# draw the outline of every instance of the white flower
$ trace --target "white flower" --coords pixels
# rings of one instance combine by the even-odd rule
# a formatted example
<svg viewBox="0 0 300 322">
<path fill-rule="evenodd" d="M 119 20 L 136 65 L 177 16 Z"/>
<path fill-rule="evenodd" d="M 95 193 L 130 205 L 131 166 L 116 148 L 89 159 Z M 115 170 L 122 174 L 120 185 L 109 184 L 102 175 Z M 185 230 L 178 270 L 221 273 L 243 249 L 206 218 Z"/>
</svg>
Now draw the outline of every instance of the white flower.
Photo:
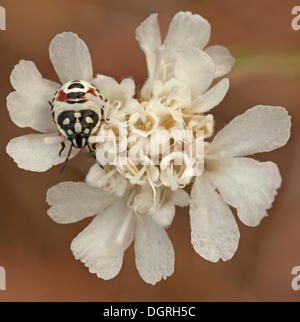
<svg viewBox="0 0 300 322">
<path fill-rule="evenodd" d="M 142 278 L 148 283 L 153 284 L 172 275 L 174 268 L 174 251 L 170 240 L 164 228 L 170 224 L 175 214 L 175 205 L 184 206 L 189 202 L 187 195 L 184 191 L 177 191 L 175 195 L 166 191 L 160 191 L 157 197 L 159 206 L 157 210 L 153 208 L 153 193 L 152 189 L 135 190 L 128 186 L 119 196 L 111 193 L 110 189 L 106 184 L 107 180 L 103 179 L 105 171 L 94 165 L 87 176 L 87 183 L 63 182 L 49 189 L 47 195 L 47 201 L 52 206 L 48 211 L 49 216 L 57 223 L 72 223 L 88 217 L 95 216 L 92 222 L 72 241 L 71 248 L 76 259 L 80 260 L 88 267 L 90 272 L 104 279 L 110 279 L 116 276 L 121 269 L 124 253 L 134 239 L 134 246 L 137 269 Z M 146 213 L 140 215 L 137 208 L 143 209 Z M 108 172 L 112 181 L 116 179 Z M 120 185 L 122 180 L 117 181 Z M 145 199 L 148 194 L 148 201 Z"/>
<path fill-rule="evenodd" d="M 231 70 L 234 60 L 226 48 L 221 46 L 214 46 L 204 49 L 210 37 L 210 25 L 203 17 L 186 12 L 180 12 L 174 16 L 165 40 L 162 44 L 156 15 L 151 15 L 137 30 L 137 39 L 146 56 L 148 71 L 148 78 L 141 90 L 134 99 L 135 85 L 131 79 L 124 80 L 119 84 L 112 78 L 100 74 L 92 82 L 109 101 L 105 112 L 106 120 L 97 136 L 90 137 L 90 142 L 96 146 L 96 158 L 103 164 L 106 159 L 112 161 L 102 169 L 96 164 L 90 169 L 85 183 L 64 182 L 48 190 L 47 200 L 51 207 L 47 214 L 57 223 L 72 223 L 87 217 L 96 216 L 86 229 L 73 240 L 71 247 L 75 257 L 83 262 L 91 272 L 104 279 L 110 279 L 117 275 L 121 267 L 124 253 L 134 239 L 136 264 L 141 277 L 147 282 L 153 284 L 172 275 L 174 268 L 174 250 L 165 230 L 172 223 L 176 206 L 190 206 L 191 239 L 196 252 L 206 259 L 215 262 L 221 259 L 225 261 L 231 259 L 238 246 L 239 230 L 229 206 L 236 208 L 239 217 L 245 225 L 255 226 L 267 215 L 266 210 L 270 208 L 282 181 L 277 166 L 271 162 L 259 162 L 243 156 L 260 152 L 266 152 L 285 145 L 290 135 L 290 117 L 283 107 L 257 106 L 237 117 L 215 136 L 211 143 L 206 140 L 213 136 L 214 120 L 211 114 L 203 115 L 221 102 L 228 89 L 229 83 L 225 78 L 211 88 L 212 82 Z M 197 130 L 203 131 L 203 154 L 198 155 L 197 149 L 201 142 L 181 135 L 186 130 L 190 131 L 192 138 L 198 138 Z M 114 151 L 127 152 L 125 158 L 116 163 L 110 154 Z M 124 144 L 121 133 L 127 132 L 128 144 Z M 183 189 L 193 184 L 190 197 Z M 187 149 L 178 150 L 182 143 L 187 143 Z M 204 172 L 199 171 L 204 164 Z M 58 66 L 66 66 L 60 62 Z"/>
<path fill-rule="evenodd" d="M 174 268 L 174 250 L 164 228 L 170 225 L 175 214 L 175 206 L 185 207 L 190 203 L 190 214 L 192 237 L 192 243 L 197 253 L 209 261 L 216 262 L 220 259 L 225 261 L 231 259 L 237 249 L 239 240 L 239 231 L 233 215 L 228 205 L 237 208 L 239 217 L 247 226 L 256 226 L 266 214 L 266 209 L 270 208 L 282 181 L 277 166 L 271 162 L 259 162 L 252 159 L 243 157 L 244 155 L 270 151 L 286 144 L 290 135 L 290 117 L 284 107 L 256 106 L 237 117 L 218 133 L 208 148 L 205 160 L 205 173 L 197 177 L 193 185 L 190 199 L 186 192 L 180 189 L 173 191 L 166 187 L 157 188 L 155 195 L 150 185 L 135 186 L 130 184 L 117 171 L 108 169 L 102 170 L 96 164 L 91 168 L 85 183 L 65 182 L 50 188 L 47 194 L 47 201 L 52 206 L 47 213 L 56 223 L 70 223 L 92 216 L 97 215 L 89 226 L 74 239 L 71 246 L 74 256 L 85 264 L 91 273 L 96 273 L 99 278 L 108 279 L 115 277 L 121 269 L 124 252 L 134 239 L 135 247 L 136 265 L 140 275 L 148 283 L 153 284 L 172 275 Z"/>
<path fill-rule="evenodd" d="M 166 106 L 175 107 L 181 106 L 193 113 L 203 113 L 208 111 L 221 102 L 228 90 L 229 84 L 228 79 L 223 79 L 208 91 L 214 79 L 223 76 L 230 71 L 234 63 L 234 59 L 226 48 L 222 46 L 214 46 L 208 47 L 204 50 L 210 38 L 211 28 L 209 22 L 199 15 L 194 15 L 189 12 L 179 12 L 173 18 L 166 37 L 162 45 L 157 13 L 153 14 L 142 23 L 138 28 L 136 32 L 136 37 L 140 45 L 146 56 L 148 71 L 148 79 L 143 87 L 141 91 L 141 97 L 147 101 L 153 96 L 160 99 Z"/>
<path fill-rule="evenodd" d="M 236 208 L 239 219 L 246 225 L 254 227 L 258 225 L 267 214 L 266 210 L 270 208 L 281 184 L 281 177 L 277 166 L 272 162 L 261 162 L 243 156 L 257 153 L 271 151 L 286 144 L 290 136 L 291 118 L 283 107 L 255 106 L 234 119 L 217 134 L 206 152 L 204 175 L 196 177 L 191 193 L 190 213 L 191 229 L 191 240 L 196 252 L 206 259 L 216 263 L 220 259 L 225 261 L 231 259 L 237 249 L 239 240 L 239 230 L 229 206 Z"/>
<path fill-rule="evenodd" d="M 223 79 L 215 86 L 209 89 L 214 79 L 223 75 L 231 70 L 234 60 L 227 49 L 221 46 L 207 47 L 207 53 L 203 50 L 210 37 L 210 25 L 205 19 L 198 15 L 193 15 L 189 12 L 181 12 L 175 15 L 170 25 L 169 31 L 163 45 L 161 43 L 159 27 L 157 20 L 157 15 L 152 15 L 148 18 L 137 28 L 136 35 L 140 45 L 145 53 L 148 67 L 148 78 L 141 91 L 135 99 L 128 98 L 116 106 L 111 106 L 108 114 L 109 122 L 103 127 L 113 134 L 104 136 L 100 131 L 97 139 L 92 137 L 90 142 L 97 143 L 97 158 L 101 164 L 106 164 L 105 160 L 110 160 L 107 156 L 113 151 L 120 151 L 121 142 L 118 141 L 120 124 L 124 124 L 128 131 L 127 160 L 115 163 L 117 171 L 125 177 L 129 179 L 131 184 L 149 184 L 154 188 L 162 185 L 175 190 L 179 187 L 183 188 L 191 182 L 196 166 L 187 151 L 196 151 L 195 143 L 174 134 L 177 130 L 182 131 L 191 130 L 195 139 L 198 131 L 203 131 L 205 140 L 213 134 L 214 122 L 212 115 L 202 115 L 221 101 L 227 92 L 229 84 L 228 79 Z M 178 155 L 177 149 L 181 144 L 186 144 L 186 150 L 180 154 L 183 161 L 180 167 L 174 166 L 172 156 Z M 109 83 L 100 88 L 107 88 L 116 100 L 120 96 Z M 136 159 L 144 161 L 137 166 Z M 168 146 L 170 149 L 169 154 L 165 153 Z M 152 162 L 153 155 L 158 162 Z"/>
<path fill-rule="evenodd" d="M 43 134 L 31 134 L 15 138 L 10 141 L 7 146 L 7 153 L 12 157 L 19 167 L 28 170 L 41 172 L 47 170 L 53 166 L 65 161 L 68 149 L 65 149 L 59 157 L 61 142 L 65 141 L 66 147 L 71 143 L 62 136 L 58 136 L 58 129 L 52 118 L 49 102 L 53 98 L 55 93 L 60 86 L 59 84 L 43 78 L 33 62 L 22 60 L 13 70 L 10 79 L 15 91 L 9 94 L 7 98 L 7 105 L 10 116 L 13 122 L 20 127 L 29 127 Z M 50 58 L 56 72 L 62 84 L 72 80 L 85 80 L 93 83 L 102 90 L 102 80 L 106 76 L 98 76 L 94 79 L 91 59 L 89 51 L 86 45 L 76 34 L 68 32 L 56 35 L 51 43 L 49 48 Z M 130 96 L 130 92 L 134 92 L 134 85 L 132 80 L 125 80 L 119 85 L 113 80 L 107 78 L 110 82 L 110 91 L 118 89 L 118 100 L 126 99 Z M 73 149 L 72 157 L 78 153 L 79 149 Z M 107 96 L 111 98 L 109 91 Z M 103 92 L 107 92 L 104 88 Z"/>
</svg>

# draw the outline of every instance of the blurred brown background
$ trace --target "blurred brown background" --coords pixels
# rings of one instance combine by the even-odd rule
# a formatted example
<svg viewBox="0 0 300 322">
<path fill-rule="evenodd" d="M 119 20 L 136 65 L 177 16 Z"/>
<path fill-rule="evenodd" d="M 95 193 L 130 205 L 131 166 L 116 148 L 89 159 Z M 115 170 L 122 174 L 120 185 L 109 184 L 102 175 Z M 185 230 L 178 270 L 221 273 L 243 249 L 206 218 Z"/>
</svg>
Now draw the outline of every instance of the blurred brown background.
<svg viewBox="0 0 300 322">
<path fill-rule="evenodd" d="M 84 0 L 61 1 L 57 0 L 5 0 L 0 3 L 7 10 L 7 31 L 0 31 L 0 104 L 1 108 L 0 127 L 0 176 L 1 180 L 0 195 L 1 204 L 0 227 L 0 265 L 5 267 L 7 272 L 7 291 L 0 291 L 0 301 L 158 301 L 265 300 L 300 300 L 300 293 L 291 289 L 292 267 L 300 264 L 300 215 L 299 188 L 300 134 L 299 130 L 300 114 L 300 31 L 293 31 L 291 27 L 291 10 L 296 5 L 300 5 L 300 0 L 253 0 L 249 1 L 231 0 L 163 0 Z M 180 10 L 188 10 L 202 15 L 212 23 L 212 39 L 210 44 L 223 44 L 229 48 L 238 61 L 230 76 L 231 86 L 226 99 L 214 110 L 218 130 L 236 115 L 257 104 L 281 105 L 287 108 L 293 118 L 292 137 L 287 146 L 274 152 L 257 156 L 261 160 L 272 160 L 278 164 L 283 176 L 283 183 L 269 216 L 256 228 L 250 228 L 239 224 L 241 235 L 240 246 L 233 260 L 215 264 L 205 261 L 195 253 L 191 245 L 188 211 L 178 212 L 174 222 L 168 232 L 175 248 L 176 258 L 175 272 L 172 277 L 154 287 L 144 283 L 136 271 L 132 246 L 126 253 L 121 273 L 114 280 L 104 281 L 89 273 L 83 265 L 74 259 L 69 248 L 71 240 L 88 224 L 89 220 L 69 225 L 60 225 L 53 223 L 46 213 L 48 207 L 45 200 L 46 189 L 61 181 L 82 180 L 90 162 L 83 155 L 70 162 L 61 178 L 58 166 L 43 174 L 27 172 L 18 168 L 5 152 L 5 147 L 10 138 L 31 132 L 30 129 L 19 129 L 10 121 L 6 107 L 5 98 L 12 89 L 8 78 L 14 65 L 22 58 L 35 61 L 44 78 L 58 80 L 48 58 L 48 45 L 55 34 L 64 31 L 75 31 L 88 45 L 93 59 L 94 71 L 112 76 L 119 80 L 132 75 L 138 84 L 146 78 L 146 67 L 144 57 L 134 38 L 135 29 L 150 13 L 159 12 L 162 30 L 164 34 L 173 15 Z"/>
</svg>

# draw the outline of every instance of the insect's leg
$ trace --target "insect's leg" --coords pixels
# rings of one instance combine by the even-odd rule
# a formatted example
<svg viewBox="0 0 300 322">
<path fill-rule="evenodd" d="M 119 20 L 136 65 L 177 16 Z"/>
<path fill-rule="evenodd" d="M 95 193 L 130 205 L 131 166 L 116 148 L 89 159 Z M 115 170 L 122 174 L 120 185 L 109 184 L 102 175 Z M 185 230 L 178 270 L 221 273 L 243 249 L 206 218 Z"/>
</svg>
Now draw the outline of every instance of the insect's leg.
<svg viewBox="0 0 300 322">
<path fill-rule="evenodd" d="M 70 148 L 70 150 L 69 148 L 68 154 L 63 166 L 62 167 L 60 171 L 60 174 L 62 174 L 68 161 L 70 157 L 73 145 L 71 143 Z"/>
<path fill-rule="evenodd" d="M 100 128 L 102 124 L 105 120 L 104 114 L 104 110 L 102 108 L 101 111 L 101 117 L 99 127 Z"/>
<path fill-rule="evenodd" d="M 93 156 L 95 155 L 95 149 L 92 148 L 88 142 L 87 145 L 90 153 L 94 155 Z"/>
<path fill-rule="evenodd" d="M 61 150 L 59 151 L 59 155 L 60 157 L 65 148 L 65 143 L 63 142 L 61 142 Z"/>
<path fill-rule="evenodd" d="M 98 164 L 103 170 L 104 168 L 102 165 L 97 159 L 95 155 L 95 150 L 92 149 L 88 143 L 87 145 L 89 150 L 93 157 L 96 161 L 97 165 Z"/>
<path fill-rule="evenodd" d="M 109 117 L 108 119 L 104 112 L 104 106 L 101 110 L 101 125 L 103 121 L 108 122 L 109 121 Z"/>
</svg>

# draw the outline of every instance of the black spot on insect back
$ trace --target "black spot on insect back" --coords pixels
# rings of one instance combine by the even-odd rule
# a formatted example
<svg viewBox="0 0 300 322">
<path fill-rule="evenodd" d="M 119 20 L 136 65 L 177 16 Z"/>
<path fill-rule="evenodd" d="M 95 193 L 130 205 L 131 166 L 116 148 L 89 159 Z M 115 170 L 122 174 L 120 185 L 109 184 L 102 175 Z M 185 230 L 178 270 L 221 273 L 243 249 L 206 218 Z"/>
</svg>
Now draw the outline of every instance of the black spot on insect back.
<svg viewBox="0 0 300 322">
<path fill-rule="evenodd" d="M 67 94 L 67 98 L 74 98 L 72 99 L 78 98 L 82 98 L 85 94 L 85 92 L 72 92 Z"/>
<path fill-rule="evenodd" d="M 79 88 L 83 89 L 84 87 L 84 85 L 80 83 L 76 82 L 78 83 L 74 82 L 76 83 L 71 83 L 73 84 L 69 85 L 68 89 Z"/>
</svg>

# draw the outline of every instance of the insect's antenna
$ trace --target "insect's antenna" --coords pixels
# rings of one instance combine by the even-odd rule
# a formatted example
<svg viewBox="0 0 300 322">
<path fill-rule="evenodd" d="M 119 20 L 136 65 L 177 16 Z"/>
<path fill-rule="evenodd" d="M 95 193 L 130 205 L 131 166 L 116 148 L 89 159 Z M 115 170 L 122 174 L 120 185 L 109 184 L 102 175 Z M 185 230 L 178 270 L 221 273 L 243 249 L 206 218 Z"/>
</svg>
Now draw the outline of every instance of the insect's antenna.
<svg viewBox="0 0 300 322">
<path fill-rule="evenodd" d="M 96 161 L 97 165 L 98 164 L 103 170 L 104 168 L 102 165 L 97 159 L 94 152 L 96 152 L 90 147 L 89 142 L 87 145 L 90 152 L 93 157 Z"/>
<path fill-rule="evenodd" d="M 61 168 L 59 173 L 62 174 L 70 157 L 72 150 L 73 145 L 71 143 L 70 148 L 68 152 L 68 154 L 63 166 Z"/>
</svg>

